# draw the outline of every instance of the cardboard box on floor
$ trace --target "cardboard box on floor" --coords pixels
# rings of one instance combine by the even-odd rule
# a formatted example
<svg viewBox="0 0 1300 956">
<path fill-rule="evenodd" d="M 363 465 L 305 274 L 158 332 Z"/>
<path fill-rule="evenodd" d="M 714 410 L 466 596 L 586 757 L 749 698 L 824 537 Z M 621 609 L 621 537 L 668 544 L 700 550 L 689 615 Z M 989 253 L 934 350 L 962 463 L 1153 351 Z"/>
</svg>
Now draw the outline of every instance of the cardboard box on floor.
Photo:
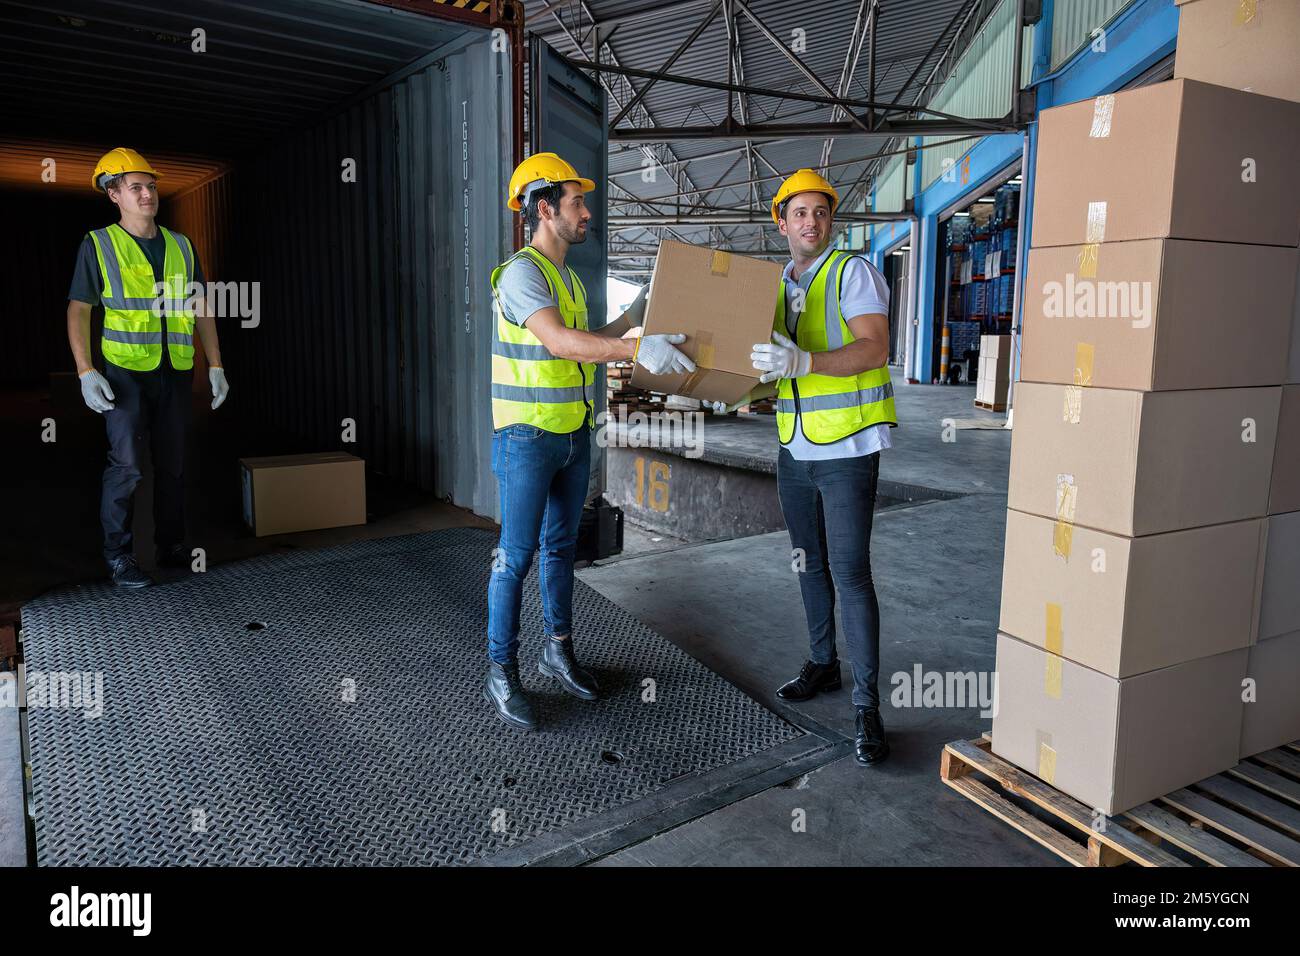
<svg viewBox="0 0 1300 956">
<path fill-rule="evenodd" d="M 1263 641 L 1249 648 L 1247 675 L 1253 682 L 1253 700 L 1247 700 L 1243 705 L 1240 756 L 1244 758 L 1300 739 L 1300 694 L 1296 690 L 1296 675 L 1300 673 L 1300 630 Z"/>
<path fill-rule="evenodd" d="M 1300 579 L 1300 511 L 1285 514 L 1273 515 L 1264 520 L 1257 588 L 1255 640 L 1263 641 L 1294 631 L 1300 631 L 1300 589 L 1295 585 Z"/>
<path fill-rule="evenodd" d="M 735 402 L 757 385 L 759 374 L 753 369 L 750 357 L 754 343 L 770 341 L 782 269 L 775 263 L 668 240 L 661 241 L 650 286 L 644 325 L 644 334 L 683 333 L 688 337 L 679 348 L 696 362 L 696 372 L 678 375 L 654 375 L 636 364 L 631 381 L 637 387 L 711 401 Z"/>
<path fill-rule="evenodd" d="M 362 524 L 366 523 L 365 467 L 363 459 L 339 451 L 308 454 L 240 459 L 244 522 L 259 536 Z"/>
<path fill-rule="evenodd" d="M 1008 509 L 999 630 L 1111 677 L 1123 678 L 1250 645 L 1254 631 L 1254 612 L 1264 520 L 1258 519 L 1133 538 L 1076 526 L 1062 539 L 1053 520 Z"/>
<path fill-rule="evenodd" d="M 1243 712 L 1242 683 L 1247 671 L 1247 652 L 1244 648 L 1117 680 L 999 632 L 997 640 L 997 710 L 993 720 L 992 751 L 1087 805 L 1113 815 L 1222 771 L 1238 763 Z"/>
<path fill-rule="evenodd" d="M 1174 77 L 1202 81 L 1268 96 L 1300 101 L 1300 3 L 1295 0 L 1174 0 L 1180 9 Z"/>
<path fill-rule="evenodd" d="M 1063 528 L 1079 525 L 1130 537 L 1262 517 L 1267 514 L 1282 387 L 1153 392 L 1079 387 L 1019 381 L 1008 485 L 1008 507 L 1061 521 Z"/>
<path fill-rule="evenodd" d="M 1300 178 L 1293 174 L 1300 148 L 1300 104 L 1188 80 L 1174 80 L 1044 110 L 1041 114 L 1032 231 L 1034 246 L 1077 245 L 1164 237 L 1238 243 L 1295 246 L 1300 239 Z"/>
<path fill-rule="evenodd" d="M 1300 253 L 1293 248 L 1163 239 L 1038 248 L 1029 252 L 1025 286 L 1021 378 L 1030 381 L 1142 390 L 1192 389 L 1279 385 L 1288 380 L 1288 348 L 1295 311 L 1296 279 Z"/>
</svg>

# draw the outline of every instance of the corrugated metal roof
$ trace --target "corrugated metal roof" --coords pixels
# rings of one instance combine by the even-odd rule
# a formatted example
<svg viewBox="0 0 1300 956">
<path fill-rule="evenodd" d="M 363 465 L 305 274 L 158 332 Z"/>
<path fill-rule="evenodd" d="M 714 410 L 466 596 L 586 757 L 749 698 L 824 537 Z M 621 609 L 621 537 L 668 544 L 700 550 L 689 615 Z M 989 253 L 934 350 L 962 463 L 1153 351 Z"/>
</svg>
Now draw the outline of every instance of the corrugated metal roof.
<svg viewBox="0 0 1300 956">
<path fill-rule="evenodd" d="M 170 190 L 226 160 L 285 130 L 304 127 L 385 76 L 463 34 L 462 26 L 360 0 L 277 0 L 273 3 L 232 0 L 170 0 L 164 5 L 133 0 L 4 0 L 0 4 L 0 82 L 6 90 L 4 127 L 0 132 L 0 182 L 38 184 L 41 168 L 26 161 L 31 151 L 45 158 L 59 152 L 72 160 L 79 181 L 85 157 L 118 145 L 130 145 L 149 155 L 166 156 L 175 174 L 159 185 Z"/>
<path fill-rule="evenodd" d="M 621 66 L 659 71 L 710 10 L 714 0 L 572 0 L 556 7 L 553 0 L 526 0 L 526 28 L 576 60 L 590 54 L 592 18 L 613 28 L 608 44 Z M 734 184 L 704 195 L 704 209 L 755 210 L 764 215 L 782 177 L 800 167 L 819 167 L 825 140 L 818 137 L 755 142 L 758 158 L 755 202 L 745 181 L 752 177 L 739 141 L 684 140 L 667 144 L 671 157 L 687 161 L 681 168 L 695 189 Z M 827 87 L 837 88 L 862 0 L 812 0 L 796 5 L 770 0 L 746 0 L 748 7 L 778 39 L 803 47 L 796 55 Z M 955 17 L 969 6 L 968 0 L 911 0 L 882 3 L 876 38 L 876 100 L 891 102 L 911 73 Z M 738 8 L 735 16 L 746 85 L 815 95 L 821 92 Z M 656 126 L 708 126 L 726 119 L 729 93 L 661 81 L 654 84 L 642 101 Z M 727 34 L 721 12 L 669 69 L 672 74 L 727 81 Z M 682 191 L 661 168 L 652 183 L 643 181 L 644 151 L 637 144 L 612 142 L 609 171 L 621 188 L 640 198 L 670 197 Z M 860 160 L 886 147 L 885 137 L 857 134 L 835 138 L 827 178 L 846 189 L 858 181 L 868 165 Z M 831 121 L 832 107 L 770 96 L 746 96 L 750 123 Z M 676 225 L 672 232 L 691 241 L 715 242 L 753 248 L 765 239 L 781 241 L 770 225 L 718 226 Z M 611 231 L 614 244 L 644 247 L 665 230 L 657 227 Z M 868 98 L 867 52 L 865 42 L 846 96 L 859 99 Z M 907 94 L 909 103 L 937 57 L 936 53 Z M 632 269 L 645 266 L 635 260 L 617 260 L 615 268 Z M 617 98 L 610 96 L 609 119 L 622 111 Z M 676 212 L 676 198 L 656 210 L 667 215 Z M 648 208 L 621 206 L 628 214 L 647 213 Z M 639 78 L 630 81 L 639 90 L 648 82 Z M 695 197 L 680 197 L 687 209 Z M 584 52 L 579 56 L 575 40 L 583 42 Z"/>
</svg>

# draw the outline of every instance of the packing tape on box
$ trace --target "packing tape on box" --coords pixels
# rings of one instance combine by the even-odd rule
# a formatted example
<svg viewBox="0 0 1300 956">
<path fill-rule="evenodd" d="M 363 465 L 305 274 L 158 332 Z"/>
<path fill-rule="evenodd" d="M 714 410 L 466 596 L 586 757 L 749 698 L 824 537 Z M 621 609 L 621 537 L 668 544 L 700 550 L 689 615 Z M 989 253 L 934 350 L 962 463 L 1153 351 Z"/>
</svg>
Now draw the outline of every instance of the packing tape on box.
<svg viewBox="0 0 1300 956">
<path fill-rule="evenodd" d="M 1238 27 L 1257 22 L 1259 11 L 1259 7 L 1258 0 L 1239 0 L 1234 15 L 1234 26 Z"/>
<path fill-rule="evenodd" d="M 1104 242 L 1107 216 L 1107 201 L 1094 201 L 1089 203 L 1088 210 L 1085 241 L 1089 244 L 1094 244 Z"/>
<path fill-rule="evenodd" d="M 1081 386 L 1075 385 L 1066 385 L 1063 392 L 1063 420 L 1070 424 L 1079 424 L 1081 417 L 1081 407 L 1083 390 Z"/>
<path fill-rule="evenodd" d="M 1045 648 L 1050 654 L 1063 655 L 1062 606 L 1054 602 L 1045 602 Z"/>
<path fill-rule="evenodd" d="M 1053 548 L 1056 554 L 1068 559 L 1071 551 L 1073 527 L 1077 500 L 1077 488 L 1072 475 L 1058 473 L 1056 489 L 1056 520 L 1053 531 Z"/>
<path fill-rule="evenodd" d="M 1110 135 L 1115 101 L 1113 93 L 1096 97 L 1094 101 L 1094 110 L 1092 124 L 1089 135 L 1090 138 L 1106 138 Z"/>
<path fill-rule="evenodd" d="M 1074 385 L 1085 387 L 1091 386 L 1093 379 L 1093 367 L 1095 355 L 1095 348 L 1092 343 L 1077 342 L 1075 352 Z"/>
<path fill-rule="evenodd" d="M 1097 274 L 1100 243 L 1094 242 L 1082 246 L 1078 258 L 1078 278 L 1095 279 Z"/>
<path fill-rule="evenodd" d="M 694 360 L 696 364 L 696 370 L 690 374 L 681 387 L 683 393 L 689 395 L 704 375 L 714 367 L 715 349 L 712 333 L 707 331 L 696 331 L 692 337 L 697 343 L 696 356 Z"/>
<path fill-rule="evenodd" d="M 1062 677 L 1063 657 L 1049 652 L 1046 656 L 1044 683 L 1044 689 L 1047 696 L 1053 699 L 1060 699 L 1062 691 Z"/>
<path fill-rule="evenodd" d="M 1056 768 L 1056 751 L 1052 745 L 1052 738 L 1050 734 L 1040 730 L 1035 730 L 1035 739 L 1038 758 L 1038 769 L 1037 776 L 1049 784 L 1054 784 Z"/>
<path fill-rule="evenodd" d="M 713 250 L 710 269 L 712 275 L 721 276 L 727 276 L 730 268 L 731 256 L 729 252 L 721 250 Z"/>
</svg>

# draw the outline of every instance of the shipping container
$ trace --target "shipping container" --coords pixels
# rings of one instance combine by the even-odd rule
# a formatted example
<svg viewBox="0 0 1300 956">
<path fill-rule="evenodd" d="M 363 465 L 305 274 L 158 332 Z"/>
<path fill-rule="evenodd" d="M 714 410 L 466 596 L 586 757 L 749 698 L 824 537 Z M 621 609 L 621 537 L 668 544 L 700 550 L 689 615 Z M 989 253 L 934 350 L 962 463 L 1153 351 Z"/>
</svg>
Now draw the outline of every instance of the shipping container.
<svg viewBox="0 0 1300 956">
<path fill-rule="evenodd" d="M 511 0 L 457 4 L 400 0 L 282 0 L 273 4 L 179 0 L 151 9 L 135 3 L 68 0 L 54 9 L 36 1 L 8 4 L 0 60 L 9 101 L 0 147 L 0 192 L 6 209 L 25 225 L 1 239 L 5 320 L 18 331 L 0 354 L 0 388 L 29 388 L 73 371 L 63 318 L 76 251 L 87 231 L 117 221 L 116 209 L 90 185 L 96 159 L 115 145 L 138 149 L 161 171 L 159 222 L 191 237 L 207 280 L 230 284 L 232 315 L 217 320 L 223 358 L 232 388 L 220 425 L 237 433 L 237 454 L 340 450 L 363 457 L 371 470 L 487 516 L 497 516 L 496 485 L 490 470 L 491 269 L 523 241 L 522 225 L 504 206 L 509 173 L 526 151 L 555 150 L 604 188 L 607 156 L 604 92 L 538 41 L 523 47 L 522 6 Z M 604 321 L 606 262 L 605 198 L 597 194 L 588 240 L 568 257 L 587 289 L 593 325 Z M 200 364 L 194 389 L 208 384 Z M 603 406 L 603 379 L 593 389 Z"/>
</svg>

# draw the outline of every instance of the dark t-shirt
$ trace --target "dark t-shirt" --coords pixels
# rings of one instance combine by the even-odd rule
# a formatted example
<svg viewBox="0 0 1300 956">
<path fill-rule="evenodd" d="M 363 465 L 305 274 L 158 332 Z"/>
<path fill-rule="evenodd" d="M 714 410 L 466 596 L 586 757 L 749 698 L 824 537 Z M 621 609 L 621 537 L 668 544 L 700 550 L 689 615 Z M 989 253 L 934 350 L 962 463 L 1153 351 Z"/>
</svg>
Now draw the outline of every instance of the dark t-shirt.
<svg viewBox="0 0 1300 956">
<path fill-rule="evenodd" d="M 96 306 L 100 306 L 104 282 L 93 239 L 87 234 L 80 246 L 68 296 L 69 300 L 74 300 Z M 163 281 L 166 249 L 166 241 L 160 229 L 153 238 L 141 238 L 128 233 L 137 243 L 152 266 L 156 284 Z M 192 282 L 201 284 L 205 281 L 196 249 L 193 251 L 194 258 Z M 160 363 L 159 369 L 171 367 L 169 350 L 164 349 L 164 361 Z"/>
</svg>

